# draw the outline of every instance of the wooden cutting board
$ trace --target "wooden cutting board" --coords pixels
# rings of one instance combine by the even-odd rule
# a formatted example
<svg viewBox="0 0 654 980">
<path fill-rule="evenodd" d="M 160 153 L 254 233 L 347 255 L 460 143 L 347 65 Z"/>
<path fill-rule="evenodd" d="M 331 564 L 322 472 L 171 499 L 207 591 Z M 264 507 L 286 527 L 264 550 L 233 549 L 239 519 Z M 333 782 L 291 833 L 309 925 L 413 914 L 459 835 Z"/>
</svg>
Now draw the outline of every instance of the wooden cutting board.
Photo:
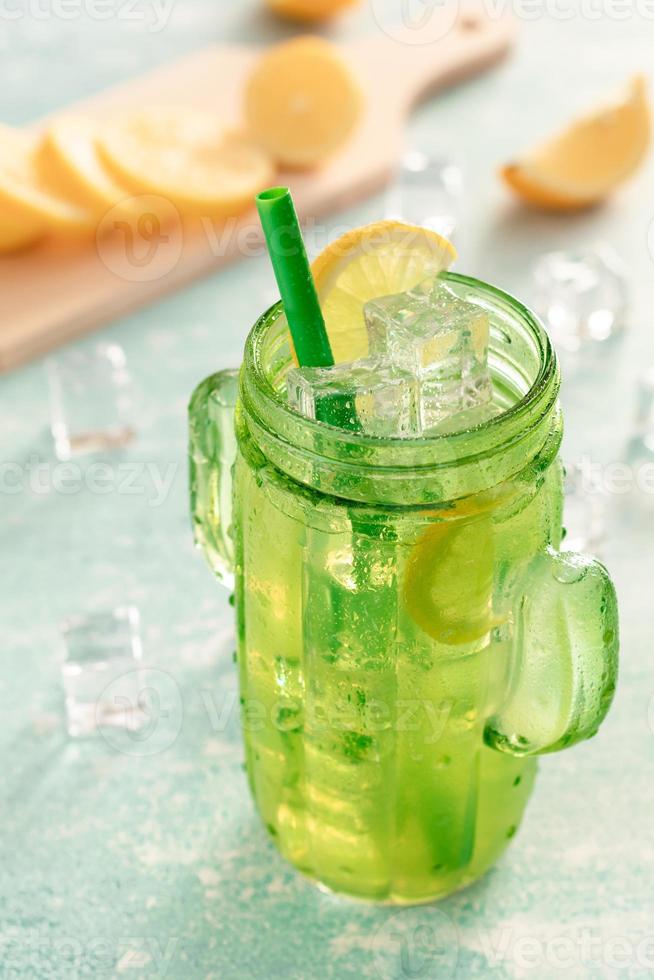
<svg viewBox="0 0 654 980">
<path fill-rule="evenodd" d="M 255 249 L 261 238 L 255 211 L 219 225 L 205 223 L 192 228 L 161 229 L 146 220 L 136 235 L 121 228 L 110 212 L 103 221 L 102 233 L 95 241 L 74 244 L 48 243 L 0 259 L 0 293 L 3 297 L 0 330 L 0 371 L 6 371 L 30 358 L 156 298 Z M 423 27 L 381 30 L 373 37 L 342 45 L 360 78 L 368 102 L 365 117 L 355 136 L 343 151 L 319 171 L 305 174 L 280 174 L 279 182 L 291 185 L 300 217 L 303 222 L 347 206 L 379 190 L 391 178 L 401 150 L 404 125 L 412 106 L 431 90 L 451 85 L 492 65 L 509 51 L 513 36 L 511 20 L 468 11 L 453 22 L 451 10 L 439 10 Z M 176 104 L 211 110 L 230 124 L 240 124 L 241 91 L 260 49 L 233 45 L 210 47 L 65 109 L 101 119 L 120 109 L 151 105 Z"/>
</svg>

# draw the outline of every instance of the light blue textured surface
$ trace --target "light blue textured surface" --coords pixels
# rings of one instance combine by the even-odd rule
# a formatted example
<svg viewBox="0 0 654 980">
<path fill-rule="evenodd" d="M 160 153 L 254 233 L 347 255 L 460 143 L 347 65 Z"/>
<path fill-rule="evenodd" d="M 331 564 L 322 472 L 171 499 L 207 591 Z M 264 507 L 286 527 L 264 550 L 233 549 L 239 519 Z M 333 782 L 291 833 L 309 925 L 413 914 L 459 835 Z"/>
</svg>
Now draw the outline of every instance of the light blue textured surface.
<svg viewBox="0 0 654 980">
<path fill-rule="evenodd" d="M 51 458 L 43 364 L 36 362 L 1 381 L 2 461 L 32 466 L 23 493 L 2 492 L 0 581 L 3 603 L 1 675 L 3 790 L 0 806 L 0 976 L 32 978 L 139 976 L 230 978 L 497 977 L 640 978 L 654 974 L 654 778 L 654 668 L 651 655 L 654 499 L 616 492 L 610 499 L 610 536 L 604 555 L 617 583 L 622 609 L 622 672 L 615 705 L 598 738 L 576 750 L 546 759 L 522 829 L 498 867 L 483 881 L 433 908 L 394 913 L 325 896 L 283 864 L 256 819 L 243 772 L 232 660 L 231 608 L 192 546 L 187 514 L 185 404 L 195 384 L 213 369 L 237 363 L 247 330 L 268 299 L 272 281 L 264 259 L 251 259 L 109 327 L 102 338 L 123 344 L 142 397 L 138 442 L 111 460 L 113 487 L 109 493 L 64 492 L 52 482 L 83 480 L 92 459 L 63 475 Z M 653 214 L 651 165 L 607 208 L 574 219 L 530 217 L 509 205 L 492 173 L 496 163 L 638 67 L 650 70 L 654 22 L 638 15 L 636 3 L 625 20 L 586 19 L 570 5 L 571 20 L 544 15 L 523 24 L 520 47 L 510 63 L 420 109 L 410 127 L 415 141 L 443 142 L 465 160 L 469 187 L 468 231 L 459 268 L 529 297 L 526 269 L 533 254 L 556 245 L 607 238 L 621 251 L 633 272 L 635 296 L 631 332 L 569 373 L 564 392 L 567 458 L 587 454 L 607 465 L 623 459 L 638 369 L 654 360 L 654 276 L 646 239 Z M 18 124 L 213 39 L 277 37 L 284 33 L 250 3 L 177 0 L 166 28 L 153 34 L 115 1 L 107 21 L 84 14 L 73 20 L 30 14 L 1 22 L 0 119 Z M 151 740 L 109 744 L 101 739 L 74 743 L 63 734 L 57 622 L 73 612 L 126 600 L 139 604 L 152 683 L 161 691 L 163 714 Z M 391 0 L 367 6 L 341 30 L 375 30 L 373 10 L 391 17 Z M 355 225 L 384 213 L 380 197 L 328 223 Z M 152 475 L 173 481 L 161 502 Z"/>
</svg>

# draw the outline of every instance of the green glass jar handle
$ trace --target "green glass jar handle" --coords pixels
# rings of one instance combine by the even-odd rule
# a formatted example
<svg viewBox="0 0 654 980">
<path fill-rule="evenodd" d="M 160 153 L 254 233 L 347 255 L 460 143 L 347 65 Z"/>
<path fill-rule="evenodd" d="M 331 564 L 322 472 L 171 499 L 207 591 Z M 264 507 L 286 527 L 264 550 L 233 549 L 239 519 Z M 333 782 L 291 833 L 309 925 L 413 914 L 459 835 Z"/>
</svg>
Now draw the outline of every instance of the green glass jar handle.
<svg viewBox="0 0 654 980">
<path fill-rule="evenodd" d="M 238 392 L 238 370 L 224 370 L 205 379 L 194 391 L 189 405 L 190 455 L 190 484 L 191 510 L 195 542 L 202 550 L 211 568 L 226 587 L 233 588 L 234 578 L 234 548 L 231 534 L 232 514 L 232 472 L 237 449 L 234 425 L 234 413 Z"/>
<path fill-rule="evenodd" d="M 530 565 L 519 589 L 514 619 L 515 634 L 514 657 L 506 699 L 486 724 L 485 741 L 496 749 L 517 756 L 541 754 L 560 750 L 595 735 L 611 704 L 617 678 L 618 618 L 615 590 L 605 568 L 595 559 L 577 553 L 561 553 L 549 548 Z"/>
</svg>

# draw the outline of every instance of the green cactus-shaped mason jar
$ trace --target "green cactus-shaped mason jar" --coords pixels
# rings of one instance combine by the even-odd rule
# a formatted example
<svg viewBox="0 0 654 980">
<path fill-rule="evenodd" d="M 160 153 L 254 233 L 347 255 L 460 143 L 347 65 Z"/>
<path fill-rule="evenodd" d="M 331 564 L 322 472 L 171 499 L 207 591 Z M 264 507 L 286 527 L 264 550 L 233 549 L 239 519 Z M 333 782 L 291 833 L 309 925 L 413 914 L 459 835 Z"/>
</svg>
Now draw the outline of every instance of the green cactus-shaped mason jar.
<svg viewBox="0 0 654 980">
<path fill-rule="evenodd" d="M 190 406 L 192 511 L 197 541 L 220 580 L 235 589 L 242 716 L 249 782 L 261 818 L 281 852 L 302 872 L 331 889 L 370 900 L 412 904 L 440 897 L 477 878 L 496 860 L 516 832 L 533 785 L 536 755 L 564 748 L 593 735 L 608 710 L 616 680 L 618 634 L 615 592 L 605 569 L 592 558 L 561 550 L 562 469 L 558 456 L 562 430 L 557 362 L 548 338 L 534 316 L 515 299 L 482 282 L 449 273 L 445 280 L 459 295 L 487 308 L 491 322 L 490 364 L 500 415 L 470 430 L 426 439 L 380 439 L 342 430 L 296 415 L 285 402 L 285 376 L 292 362 L 288 332 L 279 306 L 264 315 L 249 334 L 242 371 L 217 373 L 198 386 Z"/>
</svg>

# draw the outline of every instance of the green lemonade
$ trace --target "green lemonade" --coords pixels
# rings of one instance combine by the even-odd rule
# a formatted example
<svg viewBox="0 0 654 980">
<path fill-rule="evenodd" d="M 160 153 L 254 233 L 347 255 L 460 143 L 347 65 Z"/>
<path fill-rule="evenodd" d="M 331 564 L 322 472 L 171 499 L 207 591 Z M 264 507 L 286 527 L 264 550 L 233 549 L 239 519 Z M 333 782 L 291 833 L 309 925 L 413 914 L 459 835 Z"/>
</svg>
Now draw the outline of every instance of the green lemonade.
<svg viewBox="0 0 654 980">
<path fill-rule="evenodd" d="M 234 575 L 242 717 L 249 782 L 261 818 L 282 854 L 298 869 L 330 889 L 370 900 L 412 904 L 440 897 L 477 878 L 494 863 L 518 829 L 534 781 L 536 753 L 560 748 L 593 734 L 609 706 L 615 682 L 617 642 L 615 595 L 602 567 L 588 558 L 561 555 L 562 467 L 557 457 L 561 436 L 557 364 L 546 336 L 524 306 L 489 286 L 449 274 L 450 287 L 484 305 L 491 315 L 491 368 L 500 416 L 470 431 L 425 440 L 373 439 L 301 418 L 285 406 L 284 379 L 291 362 L 288 334 L 278 308 L 263 316 L 248 339 L 236 414 L 236 454 L 232 485 L 234 378 L 218 374 L 199 387 L 191 403 L 191 487 L 196 536 L 221 579 Z"/>
</svg>

